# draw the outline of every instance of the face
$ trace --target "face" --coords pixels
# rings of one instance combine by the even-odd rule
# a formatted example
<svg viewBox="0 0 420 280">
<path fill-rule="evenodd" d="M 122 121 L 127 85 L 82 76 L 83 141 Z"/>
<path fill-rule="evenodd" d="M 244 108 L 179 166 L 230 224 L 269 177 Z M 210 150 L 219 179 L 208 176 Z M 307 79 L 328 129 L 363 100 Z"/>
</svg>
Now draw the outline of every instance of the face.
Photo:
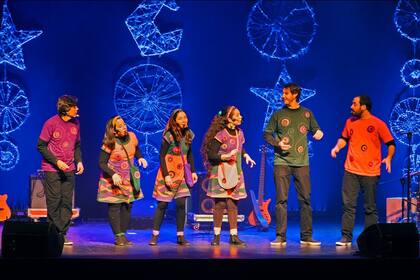
<svg viewBox="0 0 420 280">
<path fill-rule="evenodd" d="M 235 126 L 238 126 L 242 124 L 243 117 L 241 116 L 240 111 L 236 108 L 235 108 L 232 113 L 230 119 L 231 123 Z"/>
<path fill-rule="evenodd" d="M 187 128 L 188 126 L 188 118 L 185 112 L 182 111 L 178 113 L 175 120 L 176 124 L 181 128 Z"/>
<path fill-rule="evenodd" d="M 362 111 L 366 110 L 366 106 L 364 105 L 360 105 L 360 99 L 359 97 L 355 97 L 352 102 L 351 109 L 351 114 L 355 116 L 359 116 L 364 112 Z"/>
<path fill-rule="evenodd" d="M 116 135 L 118 137 L 122 137 L 127 135 L 127 127 L 123 119 L 119 118 L 120 119 L 117 119 L 115 127 Z"/>
<path fill-rule="evenodd" d="M 71 106 L 69 110 L 68 112 L 67 110 L 67 116 L 74 118 L 78 116 L 77 115 L 79 108 L 78 109 L 77 105 L 73 105 L 75 106 Z"/>
<path fill-rule="evenodd" d="M 292 91 L 291 93 L 290 88 L 284 88 L 283 91 L 282 99 L 284 103 L 286 106 L 291 104 L 296 101 L 297 95 L 298 94 L 292 94 Z"/>
</svg>

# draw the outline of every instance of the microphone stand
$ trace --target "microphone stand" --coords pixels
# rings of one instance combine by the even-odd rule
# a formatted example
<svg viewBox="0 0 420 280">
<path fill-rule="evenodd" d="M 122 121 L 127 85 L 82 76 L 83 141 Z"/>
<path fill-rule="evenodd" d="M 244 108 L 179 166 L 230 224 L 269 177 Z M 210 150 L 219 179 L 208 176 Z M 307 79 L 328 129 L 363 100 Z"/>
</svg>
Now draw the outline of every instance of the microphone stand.
<svg viewBox="0 0 420 280">
<path fill-rule="evenodd" d="M 410 221 L 411 203 L 411 146 L 412 132 L 407 132 L 408 146 L 408 154 L 407 173 L 407 223 L 411 222 Z"/>
</svg>

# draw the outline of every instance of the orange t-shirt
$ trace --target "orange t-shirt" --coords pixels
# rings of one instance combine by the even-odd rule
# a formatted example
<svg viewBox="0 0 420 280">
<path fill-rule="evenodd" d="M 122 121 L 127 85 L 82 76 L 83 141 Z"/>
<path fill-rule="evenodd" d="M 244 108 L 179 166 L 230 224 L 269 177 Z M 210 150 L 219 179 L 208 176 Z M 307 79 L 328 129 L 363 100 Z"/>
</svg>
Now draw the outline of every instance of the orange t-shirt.
<svg viewBox="0 0 420 280">
<path fill-rule="evenodd" d="M 381 141 L 387 143 L 394 140 L 386 124 L 378 118 L 372 115 L 369 119 L 362 119 L 354 117 L 347 119 L 345 126 L 342 132 L 342 137 L 349 140 L 348 143 L 349 144 L 347 156 L 345 163 L 345 170 L 351 173 L 367 176 L 380 176 L 380 171 L 382 158 L 381 157 Z"/>
</svg>

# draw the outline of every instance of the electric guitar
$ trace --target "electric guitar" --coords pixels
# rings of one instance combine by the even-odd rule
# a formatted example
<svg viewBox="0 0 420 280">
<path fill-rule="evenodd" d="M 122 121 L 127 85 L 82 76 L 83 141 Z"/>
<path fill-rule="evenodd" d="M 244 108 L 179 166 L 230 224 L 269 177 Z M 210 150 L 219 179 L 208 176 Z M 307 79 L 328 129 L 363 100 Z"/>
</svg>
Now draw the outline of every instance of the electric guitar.
<svg viewBox="0 0 420 280">
<path fill-rule="evenodd" d="M 11 216 L 11 211 L 9 207 L 6 202 L 8 196 L 6 195 L 8 194 L 3 194 L 5 195 L 0 195 L 0 222 L 4 221 L 10 218 Z"/>
<path fill-rule="evenodd" d="M 269 225 L 271 222 L 271 218 L 270 214 L 268 210 L 268 206 L 271 201 L 271 199 L 264 201 L 264 196 L 265 174 L 266 150 L 265 144 L 260 147 L 261 156 L 260 171 L 259 184 L 258 199 L 257 201 L 254 192 L 250 189 L 251 198 L 253 206 L 253 211 L 249 214 L 248 219 L 249 224 L 253 226 L 259 226 L 263 230 L 268 230 Z"/>
</svg>

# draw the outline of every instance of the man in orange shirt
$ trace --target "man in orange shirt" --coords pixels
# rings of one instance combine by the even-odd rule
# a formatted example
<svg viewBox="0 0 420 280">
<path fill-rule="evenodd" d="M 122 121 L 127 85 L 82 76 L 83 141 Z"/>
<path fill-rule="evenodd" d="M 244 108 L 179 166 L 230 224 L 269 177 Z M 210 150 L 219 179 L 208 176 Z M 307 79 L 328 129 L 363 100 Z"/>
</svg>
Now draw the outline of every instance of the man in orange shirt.
<svg viewBox="0 0 420 280">
<path fill-rule="evenodd" d="M 346 160 L 344 165 L 345 169 L 342 186 L 343 211 L 342 220 L 341 239 L 335 243 L 338 246 L 351 246 L 357 203 L 357 198 L 360 190 L 364 193 L 365 228 L 378 222 L 378 218 L 376 204 L 376 191 L 381 169 L 381 163 L 385 164 L 387 172 L 391 173 L 391 160 L 395 152 L 395 142 L 387 126 L 383 121 L 371 114 L 371 110 L 372 104 L 369 96 L 357 96 L 352 100 L 351 112 L 352 116 L 347 120 L 341 136 L 338 140 L 336 145 L 331 151 L 331 156 L 335 159 L 338 152 L 348 144 L 349 144 Z M 388 148 L 388 155 L 382 160 L 381 153 L 381 142 L 385 143 Z"/>
</svg>

